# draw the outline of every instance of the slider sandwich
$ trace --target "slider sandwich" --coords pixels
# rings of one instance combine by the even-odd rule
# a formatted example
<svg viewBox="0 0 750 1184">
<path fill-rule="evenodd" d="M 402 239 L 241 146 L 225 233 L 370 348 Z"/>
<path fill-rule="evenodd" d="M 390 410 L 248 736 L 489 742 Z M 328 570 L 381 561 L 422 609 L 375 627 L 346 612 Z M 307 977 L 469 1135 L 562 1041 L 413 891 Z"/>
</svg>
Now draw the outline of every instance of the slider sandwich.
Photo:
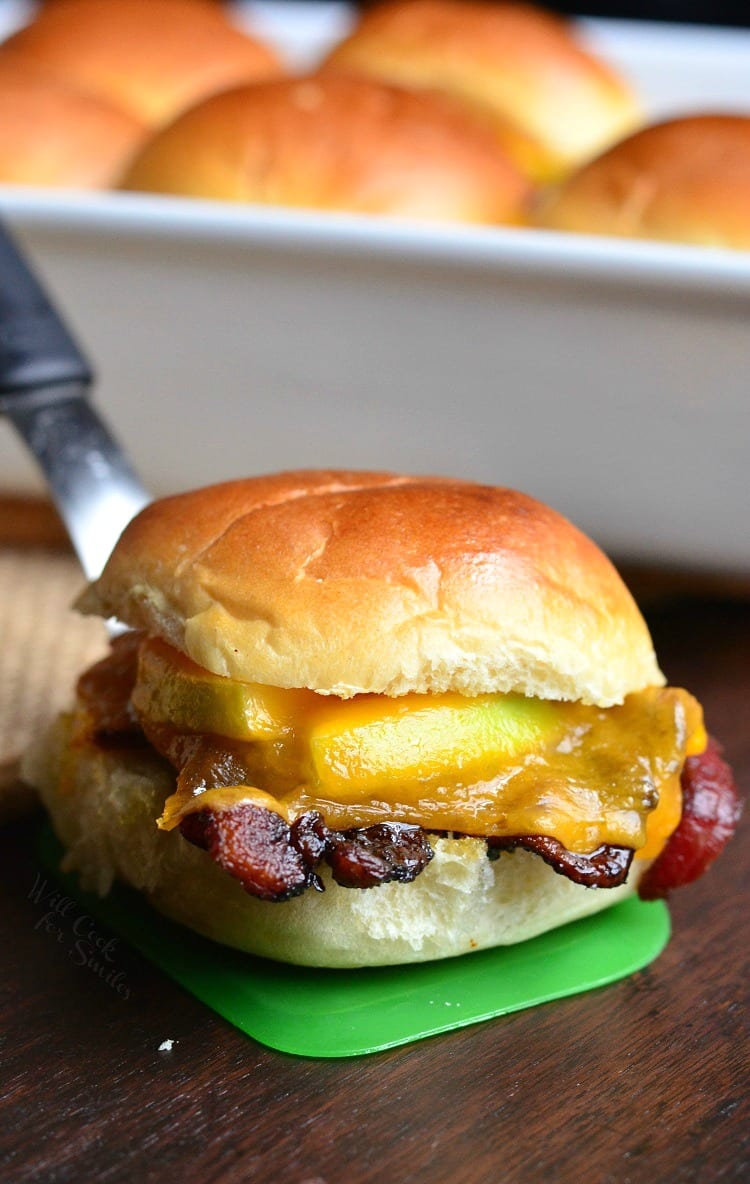
<svg viewBox="0 0 750 1184">
<path fill-rule="evenodd" d="M 65 865 L 103 894 L 117 878 L 142 891 L 161 912 L 217 941 L 283 961 L 318 966 L 360 966 L 428 960 L 523 940 L 631 896 L 659 897 L 700 874 L 732 834 L 740 808 L 730 772 L 704 730 L 701 707 L 687 691 L 665 686 L 645 623 L 613 567 L 597 547 L 557 513 L 521 493 L 454 480 L 324 471 L 290 473 L 230 482 L 152 503 L 126 528 L 101 577 L 79 599 L 82 611 L 120 619 L 131 630 L 116 639 L 109 656 L 81 676 L 74 708 L 26 758 L 26 776 L 38 787 L 66 852 Z"/>
</svg>

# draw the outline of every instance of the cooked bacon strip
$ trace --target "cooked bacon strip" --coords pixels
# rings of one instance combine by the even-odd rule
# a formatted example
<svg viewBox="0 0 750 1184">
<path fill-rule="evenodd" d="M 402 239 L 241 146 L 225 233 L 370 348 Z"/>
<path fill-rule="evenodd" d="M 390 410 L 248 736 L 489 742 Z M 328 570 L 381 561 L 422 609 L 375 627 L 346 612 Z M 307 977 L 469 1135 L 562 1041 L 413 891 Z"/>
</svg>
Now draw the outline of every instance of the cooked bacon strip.
<svg viewBox="0 0 750 1184">
<path fill-rule="evenodd" d="M 219 810 L 206 809 L 186 816 L 179 825 L 184 838 L 205 850 L 251 894 L 267 901 L 284 901 L 303 892 L 307 887 L 324 888 L 316 872 L 323 859 L 330 865 L 335 882 L 345 887 L 364 889 L 394 880 L 404 883 L 414 881 L 434 856 L 426 834 L 420 827 L 393 822 L 339 832 L 327 828 L 319 812 L 309 811 L 289 826 L 277 813 L 249 802 Z M 569 852 L 557 840 L 543 836 L 489 837 L 488 854 L 496 859 L 500 851 L 522 847 L 536 853 L 558 872 L 576 883 L 592 887 L 611 888 L 625 881 L 634 853 L 629 849 L 604 846 L 588 857 Z"/>
<path fill-rule="evenodd" d="M 731 769 L 721 756 L 721 748 L 711 737 L 703 754 L 686 758 L 681 779 L 683 800 L 681 821 L 664 849 L 644 875 L 639 886 L 639 895 L 645 900 L 664 898 L 672 890 L 692 882 L 701 876 L 720 853 L 733 834 L 742 812 L 742 805 Z"/>
<path fill-rule="evenodd" d="M 291 841 L 310 869 L 315 869 L 324 857 L 329 836 L 329 832 L 320 813 L 316 811 L 309 811 L 295 820 L 290 829 Z M 321 892 L 324 887 L 316 876 L 312 885 Z"/>
<path fill-rule="evenodd" d="M 186 839 L 205 850 L 227 872 L 239 881 L 249 894 L 267 901 L 283 901 L 300 894 L 313 883 L 314 872 L 307 864 L 304 855 L 292 844 L 290 827 L 278 814 L 250 802 L 221 811 L 205 810 L 187 815 L 180 823 L 180 831 Z"/>
<path fill-rule="evenodd" d="M 207 809 L 186 816 L 180 823 L 180 831 L 187 840 L 207 851 L 222 868 L 239 880 L 250 894 L 267 901 L 283 901 L 300 894 L 308 887 L 324 888 L 314 869 L 325 859 L 331 867 L 334 880 L 344 887 L 367 888 L 393 880 L 409 882 L 421 872 L 434 855 L 423 831 L 417 826 L 389 823 L 343 832 L 331 831 L 326 827 L 320 814 L 312 811 L 303 815 L 290 826 L 275 812 L 251 803 L 243 803 L 220 811 Z"/>
<path fill-rule="evenodd" d="M 248 771 L 241 744 L 211 735 L 170 732 L 169 729 L 160 729 L 165 733 L 154 745 L 178 770 L 177 790 L 186 789 L 193 795 L 211 789 L 248 784 Z M 156 728 L 146 726 L 146 733 L 153 744 Z"/>
<path fill-rule="evenodd" d="M 555 871 L 579 885 L 601 888 L 614 888 L 625 882 L 634 854 L 632 849 L 608 845 L 603 845 L 589 855 L 577 854 L 566 849 L 558 840 L 545 836 L 510 836 L 506 837 L 489 837 L 487 841 L 490 858 L 497 858 L 501 850 L 512 850 L 519 847 L 536 853 Z"/>
<path fill-rule="evenodd" d="M 130 698 L 137 674 L 138 649 L 144 635 L 136 632 L 128 632 L 112 640 L 110 653 L 83 673 L 77 682 L 77 697 L 91 718 L 93 729 L 92 740 L 102 748 L 130 747 L 144 743 L 144 736 L 130 703 Z"/>
<path fill-rule="evenodd" d="M 403 883 L 412 882 L 424 869 L 433 857 L 433 852 L 424 831 L 419 826 L 387 822 L 366 828 L 349 830 L 343 833 L 331 832 L 325 857 L 331 867 L 334 880 L 344 887 L 364 888 L 394 880 Z"/>
</svg>

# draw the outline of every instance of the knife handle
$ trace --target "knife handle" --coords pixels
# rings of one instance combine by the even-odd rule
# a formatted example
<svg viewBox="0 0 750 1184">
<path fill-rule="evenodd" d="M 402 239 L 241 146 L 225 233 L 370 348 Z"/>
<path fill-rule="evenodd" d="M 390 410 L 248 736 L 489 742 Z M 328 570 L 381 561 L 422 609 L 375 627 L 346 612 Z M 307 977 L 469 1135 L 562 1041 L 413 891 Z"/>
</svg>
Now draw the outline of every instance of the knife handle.
<svg viewBox="0 0 750 1184">
<path fill-rule="evenodd" d="M 10 400 L 16 405 L 41 388 L 60 386 L 63 390 L 70 383 L 88 385 L 94 380 L 91 368 L 59 314 L 5 227 L 0 222 L 0 412 Z"/>
</svg>

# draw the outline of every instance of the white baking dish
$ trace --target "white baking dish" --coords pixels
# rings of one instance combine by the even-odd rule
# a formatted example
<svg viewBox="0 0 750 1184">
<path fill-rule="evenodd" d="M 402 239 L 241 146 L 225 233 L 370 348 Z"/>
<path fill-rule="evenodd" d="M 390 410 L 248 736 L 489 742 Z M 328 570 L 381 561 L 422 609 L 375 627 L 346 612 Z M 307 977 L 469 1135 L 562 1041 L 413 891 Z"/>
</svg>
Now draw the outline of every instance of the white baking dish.
<svg viewBox="0 0 750 1184">
<path fill-rule="evenodd" d="M 463 475 L 518 486 L 556 505 L 620 557 L 750 575 L 750 465 L 750 254 L 522 231 L 430 226 L 132 195 L 49 194 L 7 189 L 0 194 L 0 208 L 33 255 L 100 369 L 99 400 L 149 485 L 158 493 L 239 474 L 292 466 L 366 466 Z M 632 76 L 654 114 L 709 108 L 750 110 L 750 33 L 589 22 L 586 35 Z M 308 60 L 348 19 L 344 8 L 328 5 L 296 40 L 280 25 L 279 38 Z M 32 465 L 6 428 L 0 429 L 0 484 L 7 489 L 39 487 Z M 274 8 L 265 5 L 260 17 L 273 28 Z"/>
</svg>

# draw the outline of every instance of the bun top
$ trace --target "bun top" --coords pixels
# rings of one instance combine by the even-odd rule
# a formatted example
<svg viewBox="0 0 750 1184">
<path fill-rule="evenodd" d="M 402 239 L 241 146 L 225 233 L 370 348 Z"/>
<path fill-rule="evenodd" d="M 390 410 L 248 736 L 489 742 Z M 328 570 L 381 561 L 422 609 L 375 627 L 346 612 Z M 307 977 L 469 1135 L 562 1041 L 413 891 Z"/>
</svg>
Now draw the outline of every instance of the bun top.
<svg viewBox="0 0 750 1184">
<path fill-rule="evenodd" d="M 647 128 L 628 138 L 575 174 L 547 201 L 540 215 L 539 224 L 551 229 L 750 249 L 750 116 L 704 115 L 674 119 Z"/>
<path fill-rule="evenodd" d="M 528 186 L 487 129 L 443 97 L 406 92 L 371 80 L 328 76 L 260 83 L 217 94 L 189 110 L 145 145 L 121 182 L 124 188 L 257 203 L 480 222 L 519 221 Z"/>
<path fill-rule="evenodd" d="M 397 0 L 368 9 L 351 35 L 332 51 L 326 67 L 369 75 L 403 85 L 449 93 L 486 114 L 513 121 L 539 145 L 537 154 L 527 157 L 533 178 L 542 180 L 593 154 L 640 123 L 638 104 L 629 86 L 576 39 L 573 25 L 532 5 L 481 0 Z"/>
<path fill-rule="evenodd" d="M 101 577 L 83 594 L 78 606 L 161 636 L 215 674 L 288 688 L 301 687 L 345 697 L 366 691 L 398 696 L 410 692 L 509 692 L 609 706 L 634 691 L 663 683 L 645 623 L 615 569 L 595 545 L 560 515 L 522 493 L 457 480 L 332 471 L 302 471 L 230 482 L 153 502 L 126 528 Z"/>
<path fill-rule="evenodd" d="M 76 90 L 20 58 L 0 51 L 0 183 L 79 188 L 103 188 L 113 183 L 146 135 L 146 128 L 136 118 L 105 100 Z"/>
<path fill-rule="evenodd" d="M 219 4 L 205 0 L 57 0 L 41 9 L 36 19 L 9 38 L 4 48 L 35 63 L 60 80 L 92 94 L 107 98 L 149 125 L 160 124 L 199 98 L 240 82 L 282 73 L 276 55 L 259 41 L 231 25 Z"/>
</svg>

